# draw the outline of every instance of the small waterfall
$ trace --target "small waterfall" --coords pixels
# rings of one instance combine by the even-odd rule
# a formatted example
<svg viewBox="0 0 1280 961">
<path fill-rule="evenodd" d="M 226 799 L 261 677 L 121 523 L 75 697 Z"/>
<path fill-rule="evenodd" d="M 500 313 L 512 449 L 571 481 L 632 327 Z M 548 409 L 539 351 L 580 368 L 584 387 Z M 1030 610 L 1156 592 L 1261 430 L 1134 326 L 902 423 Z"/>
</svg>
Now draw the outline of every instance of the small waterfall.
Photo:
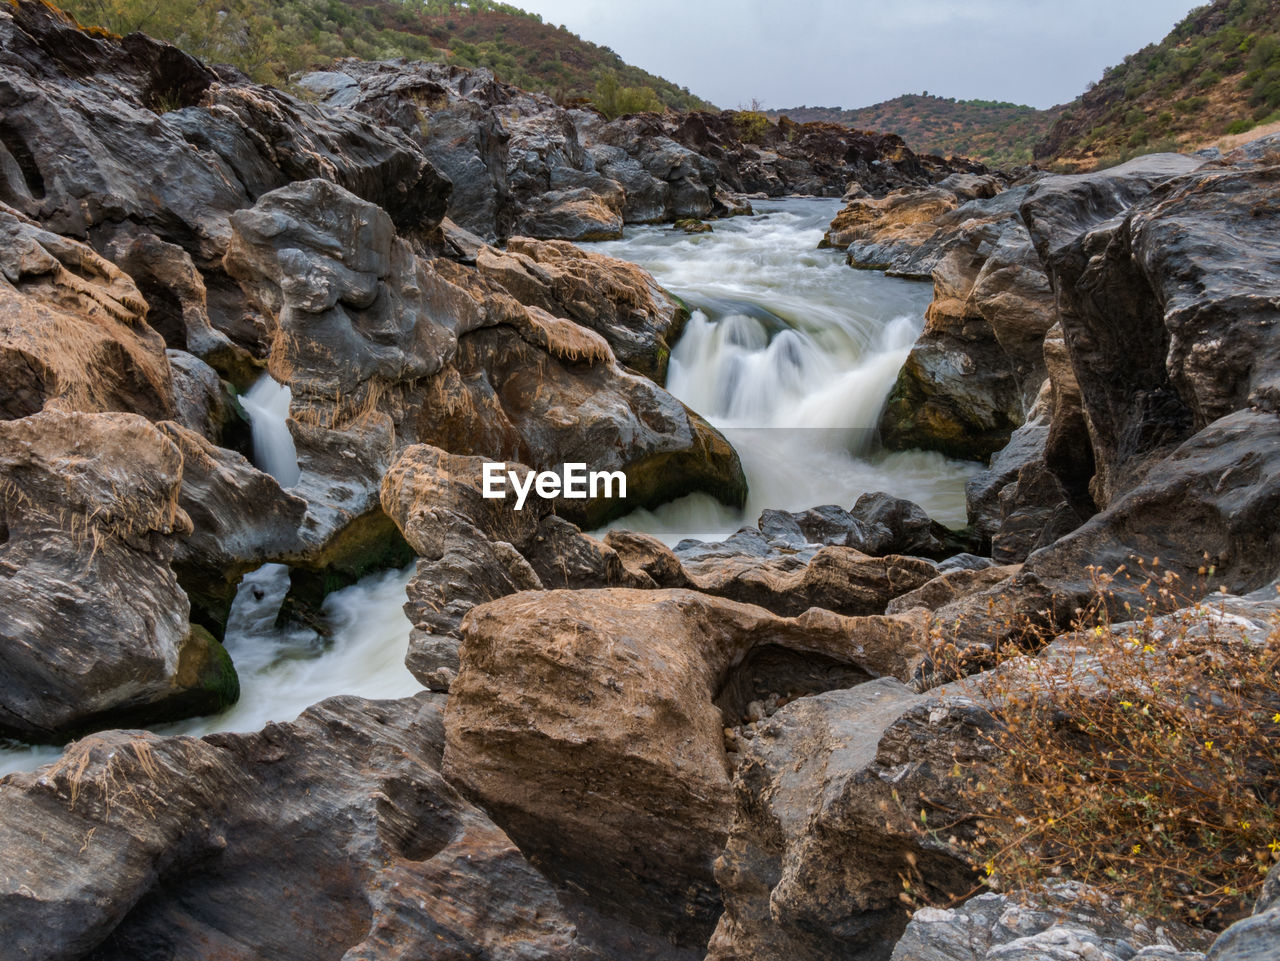
<svg viewBox="0 0 1280 961">
<path fill-rule="evenodd" d="M 255 466 L 272 476 L 285 488 L 294 486 L 300 479 L 296 448 L 287 424 L 291 395 L 289 387 L 280 384 L 265 372 L 239 400 L 251 423 Z"/>
<path fill-rule="evenodd" d="M 670 358 L 667 390 L 719 427 L 740 455 L 750 487 L 745 511 L 732 511 L 705 495 L 692 495 L 652 511 L 638 511 L 609 525 L 648 531 L 671 542 L 686 537 L 716 539 L 755 519 L 764 508 L 798 510 L 830 502 L 849 507 L 863 491 L 886 490 L 920 503 L 938 520 L 959 525 L 965 521 L 963 482 L 976 468 L 932 453 L 875 451 L 875 432 L 886 398 L 921 328 L 930 286 L 849 269 L 837 253 L 814 249 L 837 204 L 827 201 L 789 201 L 767 206 L 764 218 L 727 220 L 712 234 L 690 238 L 655 229 L 634 229 L 623 240 L 599 245 L 606 253 L 644 265 L 695 309 Z"/>
</svg>

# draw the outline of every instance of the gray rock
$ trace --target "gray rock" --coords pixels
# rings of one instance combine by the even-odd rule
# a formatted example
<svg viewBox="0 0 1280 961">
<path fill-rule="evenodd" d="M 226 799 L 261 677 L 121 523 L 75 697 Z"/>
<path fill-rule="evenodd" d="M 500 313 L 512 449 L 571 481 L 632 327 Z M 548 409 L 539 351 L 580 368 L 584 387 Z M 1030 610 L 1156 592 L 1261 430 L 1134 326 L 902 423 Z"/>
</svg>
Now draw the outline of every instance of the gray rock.
<svg viewBox="0 0 1280 961">
<path fill-rule="evenodd" d="M 0 935 L 12 957 L 130 959 L 163 955 L 297 961 L 386 958 L 411 945 L 429 945 L 432 952 L 515 961 L 603 958 L 577 930 L 559 895 L 483 812 L 462 798 L 438 773 L 443 745 L 440 698 L 425 694 L 393 703 L 339 697 L 312 708 L 292 724 L 272 724 L 255 734 L 220 734 L 201 740 L 124 731 L 95 735 L 76 743 L 56 765 L 0 781 Z M 282 891 L 291 909 L 281 911 Z"/>
<path fill-rule="evenodd" d="M 236 700 L 238 687 L 229 659 L 214 638 L 188 624 L 189 604 L 170 567 L 177 537 L 191 532 L 191 521 L 178 503 L 184 460 L 177 446 L 143 418 L 132 414 L 70 414 L 51 411 L 0 423 L 0 465 L 5 481 L 0 518 L 0 653 L 7 670 L 0 702 L 0 730 L 29 740 L 54 741 L 107 723 L 153 722 L 220 710 Z"/>
</svg>

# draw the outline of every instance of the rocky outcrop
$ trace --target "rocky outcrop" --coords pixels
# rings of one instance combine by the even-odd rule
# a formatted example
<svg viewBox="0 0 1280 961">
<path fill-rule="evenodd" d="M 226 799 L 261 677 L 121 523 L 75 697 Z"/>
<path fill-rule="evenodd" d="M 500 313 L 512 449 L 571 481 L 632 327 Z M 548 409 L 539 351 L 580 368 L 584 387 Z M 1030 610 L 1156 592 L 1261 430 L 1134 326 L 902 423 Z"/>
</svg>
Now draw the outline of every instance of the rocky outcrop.
<svg viewBox="0 0 1280 961">
<path fill-rule="evenodd" d="M 993 198 L 1004 186 L 996 177 L 956 173 L 931 186 L 907 186 L 898 188 L 881 197 L 869 195 L 859 182 L 859 191 L 833 219 L 819 246 L 847 250 L 849 263 L 857 268 L 885 270 L 896 276 L 927 278 L 936 264 L 946 237 L 946 227 L 966 219 L 963 213 L 952 213 L 970 201 Z"/>
<path fill-rule="evenodd" d="M 658 286 L 652 276 L 635 265 L 584 250 L 566 242 L 511 238 L 504 252 L 487 247 L 476 256 L 479 273 L 496 281 L 522 303 L 570 319 L 604 336 L 619 362 L 663 384 L 671 348 L 689 317 L 689 311 L 674 297 Z"/>
<path fill-rule="evenodd" d="M 704 942 L 720 911 L 720 901 L 710 870 L 722 848 L 732 809 L 723 729 L 758 713 L 744 699 L 766 698 L 768 692 L 752 686 L 751 677 L 763 678 L 772 691 L 791 698 L 812 692 L 823 676 L 838 687 L 890 672 L 909 673 L 903 634 L 882 629 L 881 618 L 843 618 L 819 610 L 786 619 L 754 607 L 683 590 L 639 590 L 526 592 L 475 608 L 464 621 L 461 666 L 446 709 L 446 773 L 482 803 L 518 844 L 557 877 L 587 890 L 602 913 L 691 944 Z"/>
<path fill-rule="evenodd" d="M 1202 961 L 1204 955 L 1200 951 L 1179 949 L 1163 928 L 1125 910 L 1096 891 L 1072 882 L 1059 881 L 1029 897 L 984 893 L 955 908 L 923 908 L 916 912 L 893 951 L 892 961 L 955 961 L 959 958 L 992 961 L 997 958 L 1026 961 L 1048 958 L 1063 961 Z"/>
<path fill-rule="evenodd" d="M 772 123 L 758 113 L 634 114 L 608 121 L 592 109 L 562 109 L 545 95 L 529 93 L 496 81 L 488 70 L 395 61 L 374 64 L 342 59 L 329 70 L 305 75 L 300 84 L 330 105 L 362 112 L 408 136 L 457 185 L 448 210 L 453 221 L 490 242 L 516 235 L 586 241 L 619 236 L 623 223 L 650 223 L 742 213 L 742 193 L 841 195 L 849 181 L 856 179 L 878 195 L 907 183 L 924 186 L 968 165 L 914 155 L 897 136 L 855 131 L 833 124 Z"/>
<path fill-rule="evenodd" d="M 1053 300 L 1047 279 L 1017 211 L 1028 188 L 1016 187 L 988 199 L 976 199 L 914 229 L 930 233 L 907 252 L 918 268 L 928 267 L 935 295 L 926 313 L 926 324 L 897 379 L 880 420 L 881 439 L 890 449 L 925 448 L 968 459 L 983 458 L 1004 446 L 1033 403 L 1045 375 L 1042 341 L 1053 320 Z"/>
<path fill-rule="evenodd" d="M 163 340 L 147 323 L 147 305 L 129 277 L 86 245 L 53 233 L 0 203 L 0 371 L 5 387 L 0 404 L 0 418 L 21 418 L 47 408 L 87 411 L 132 411 L 158 420 L 174 416 L 175 406 L 172 378 Z"/>
<path fill-rule="evenodd" d="M 792 702 L 764 723 L 744 752 L 734 780 L 737 811 L 724 853 L 716 863 L 716 876 L 724 893 L 725 909 L 709 945 L 708 961 L 778 961 L 800 957 L 818 959 L 887 959 L 908 919 L 900 896 L 906 883 L 917 896 L 943 900 L 966 892 L 972 885 L 971 869 L 960 852 L 918 830 L 921 801 L 936 815 L 961 804 L 958 782 L 949 776 L 956 764 L 971 772 L 990 758 L 994 749 L 984 735 L 993 725 L 989 715 L 965 699 L 919 696 L 896 681 L 885 679 Z"/>
<path fill-rule="evenodd" d="M 0 696 L 0 730 L 29 740 L 54 741 L 80 731 L 111 724 L 148 723 L 220 710 L 238 697 L 236 675 L 224 650 L 208 633 L 188 623 L 189 605 L 170 568 L 176 537 L 191 531 L 191 522 L 178 503 L 184 460 L 179 448 L 143 418 L 130 414 L 84 414 L 47 411 L 0 424 L 0 460 L 5 480 L 0 521 L 0 644 L 7 674 Z"/>
<path fill-rule="evenodd" d="M 368 702 L 349 697 L 325 701 L 291 724 L 269 725 L 259 733 L 198 739 L 122 732 L 95 735 L 73 745 L 56 765 L 0 783 L 0 932 L 11 956 L 67 961 L 151 957 L 160 954 L 241 959 L 387 958 L 428 947 L 433 954 L 500 959 L 597 959 L 608 956 L 582 937 L 556 891 L 484 813 L 462 798 L 439 774 L 443 737 L 440 699 L 426 694 L 399 702 Z M 291 909 L 281 911 L 282 891 Z"/>
</svg>

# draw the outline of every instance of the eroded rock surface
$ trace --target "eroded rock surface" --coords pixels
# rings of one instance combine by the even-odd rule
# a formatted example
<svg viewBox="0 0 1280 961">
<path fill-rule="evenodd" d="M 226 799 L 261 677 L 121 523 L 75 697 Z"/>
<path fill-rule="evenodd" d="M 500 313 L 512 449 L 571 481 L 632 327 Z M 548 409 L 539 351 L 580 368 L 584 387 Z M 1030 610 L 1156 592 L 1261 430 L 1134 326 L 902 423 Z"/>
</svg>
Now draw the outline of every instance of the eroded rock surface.
<svg viewBox="0 0 1280 961">
<path fill-rule="evenodd" d="M 177 537 L 191 532 L 191 521 L 178 503 L 184 460 L 178 446 L 140 416 L 129 414 L 88 414 L 48 411 L 0 424 L 0 462 L 5 480 L 0 521 L 0 648 L 6 668 L 0 706 L 0 729 L 28 740 L 49 741 L 109 723 L 151 722 L 217 711 L 235 701 L 239 684 L 225 652 L 211 636 L 188 623 L 189 604 L 170 567 Z"/>
</svg>

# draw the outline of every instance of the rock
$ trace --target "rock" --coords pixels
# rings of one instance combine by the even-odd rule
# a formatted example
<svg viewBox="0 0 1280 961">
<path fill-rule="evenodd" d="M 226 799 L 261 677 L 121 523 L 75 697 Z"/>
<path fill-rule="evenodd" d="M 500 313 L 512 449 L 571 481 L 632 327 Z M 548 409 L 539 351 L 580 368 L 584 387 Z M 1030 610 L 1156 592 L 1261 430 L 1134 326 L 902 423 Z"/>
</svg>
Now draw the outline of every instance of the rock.
<svg viewBox="0 0 1280 961">
<path fill-rule="evenodd" d="M 174 391 L 175 405 L 175 420 L 183 426 L 218 445 L 232 448 L 251 445 L 251 428 L 243 411 L 214 369 L 198 358 L 184 351 L 171 349 L 167 351 Z"/>
<path fill-rule="evenodd" d="M 1128 247 L 1130 218 L 1123 213 L 1150 193 L 1158 184 L 1195 169 L 1204 161 L 1179 155 L 1153 155 L 1095 174 L 1045 178 L 1032 187 L 1021 207 L 1021 214 L 1058 296 L 1057 316 L 1083 404 L 1096 476 L 1089 489 L 1097 506 L 1105 506 L 1116 488 L 1110 476 L 1128 461 L 1138 462 L 1152 451 L 1190 436 L 1190 411 L 1173 386 L 1167 368 L 1163 311 Z"/>
<path fill-rule="evenodd" d="M 410 141 L 356 114 L 306 103 L 275 90 L 225 78 L 175 48 L 138 34 L 123 39 L 89 33 L 46 5 L 24 1 L 0 18 L 0 46 L 10 53 L 0 74 L 8 102 L 4 181 L 0 198 L 54 231 L 78 237 L 93 236 L 99 226 L 131 221 L 147 228 L 163 241 L 182 246 L 202 269 L 219 261 L 229 238 L 226 215 L 290 181 L 325 176 L 389 210 L 399 225 L 410 231 L 430 231 L 443 215 L 449 186 Z M 156 177 L 138 177 L 139 171 L 164 172 Z"/>
<path fill-rule="evenodd" d="M 862 549 L 871 554 L 904 554 L 916 556 L 940 558 L 956 551 L 963 541 L 953 532 L 930 518 L 923 508 L 913 502 L 882 492 L 869 492 L 860 496 L 850 511 L 851 516 L 862 523 L 872 536 Z"/>
<path fill-rule="evenodd" d="M 648 575 L 628 570 L 612 548 L 584 535 L 575 526 L 549 513 L 554 505 L 534 495 L 520 512 L 507 501 L 483 498 L 483 458 L 451 455 L 424 444 L 408 448 L 382 480 L 382 505 L 421 559 L 408 589 L 406 613 L 413 624 L 406 665 L 432 690 L 448 690 L 458 668 L 458 641 L 462 619 L 474 606 L 521 591 L 558 587 L 654 586 Z M 523 475 L 528 468 L 507 466 Z"/>
<path fill-rule="evenodd" d="M 567 463 L 587 463 L 595 471 L 625 471 L 627 497 L 561 501 L 557 509 L 563 517 L 590 529 L 642 506 L 654 506 L 691 492 L 705 491 L 725 503 L 740 505 L 745 497 L 745 479 L 736 453 L 717 431 L 647 379 L 607 362 L 574 360 L 574 354 L 529 343 L 517 330 L 505 325 L 472 333 L 460 339 L 456 365 L 430 380 L 422 394 L 423 419 L 415 426 L 421 440 L 443 449 L 548 470 Z M 581 338 L 575 331 L 567 346 L 572 351 Z"/>
<path fill-rule="evenodd" d="M 710 867 L 722 848 L 732 808 L 723 738 L 726 718 L 741 717 L 747 702 L 716 702 L 722 691 L 740 692 L 760 662 L 788 684 L 811 665 L 845 666 L 831 675 L 841 685 L 893 665 L 903 670 L 901 634 L 875 630 L 880 619 L 851 619 L 814 611 L 795 619 L 780 618 L 761 609 L 690 592 L 608 590 L 518 594 L 473 609 L 464 623 L 461 668 L 452 686 L 446 717 L 446 774 L 482 803 L 519 845 L 558 878 L 584 889 L 604 917 L 621 919 L 688 944 L 703 944 L 721 908 Z M 773 662 L 753 660 L 770 651 Z"/>
<path fill-rule="evenodd" d="M 275 479 L 253 467 L 242 455 L 216 446 L 204 437 L 174 422 L 158 424 L 158 430 L 178 447 L 182 457 L 182 483 L 178 504 L 192 522 L 192 530 L 179 538 L 173 553 L 173 569 L 192 606 L 191 619 L 219 638 L 224 635 L 228 615 L 241 577 L 264 564 L 297 557 L 303 550 L 300 529 L 307 511 L 307 501 L 283 490 Z"/>
<path fill-rule="evenodd" d="M 795 616 L 814 606 L 848 616 L 882 614 L 891 599 L 920 587 L 936 575 L 935 565 L 924 559 L 894 555 L 876 559 L 852 548 L 824 547 L 805 560 L 786 557 L 761 559 L 750 555 L 697 561 L 686 559 L 684 565 L 697 589 L 713 595 L 760 606 L 779 614 Z"/>
<path fill-rule="evenodd" d="M 568 190 L 550 191 L 531 200 L 521 213 L 516 223 L 516 231 L 534 238 L 557 239 L 579 242 L 601 241 L 619 239 L 622 235 L 623 215 L 590 189 L 580 187 Z"/>
<path fill-rule="evenodd" d="M 396 127 L 415 141 L 434 166 L 455 185 L 448 202 L 448 216 L 459 225 L 489 241 L 507 237 L 516 212 L 508 181 L 507 168 L 510 134 L 501 115 L 514 99 L 522 103 L 520 91 L 495 81 L 490 72 L 423 62 L 369 63 L 349 58 L 335 63 L 333 70 L 305 74 L 298 84 L 332 106 L 357 110 L 388 126 Z"/>
<path fill-rule="evenodd" d="M 708 233 L 713 231 L 712 225 L 695 218 L 685 218 L 674 222 L 673 229 L 681 230 L 688 234 Z"/>
<path fill-rule="evenodd" d="M 110 732 L 78 741 L 56 765 L 3 780 L 0 822 L 0 933 L 16 957 L 125 959 L 178 953 L 186 957 L 248 959 L 386 958 L 412 945 L 429 945 L 430 952 L 499 959 L 596 959 L 606 956 L 580 935 L 556 892 L 483 812 L 462 798 L 441 776 L 441 698 L 425 694 L 389 703 L 337 697 L 310 709 L 292 724 L 270 724 L 259 733 L 165 738 L 138 732 Z M 281 912 L 281 892 L 288 892 L 293 910 Z"/>
<path fill-rule="evenodd" d="M 667 588 L 690 587 L 691 583 L 679 559 L 671 549 L 658 539 L 647 534 L 626 530 L 611 530 L 604 536 L 604 543 L 613 549 L 629 572 L 638 579 L 643 575 L 650 578 L 656 586 Z"/>
<path fill-rule="evenodd" d="M 176 537 L 191 532 L 191 522 L 178 503 L 184 460 L 178 447 L 138 415 L 63 413 L 52 410 L 0 423 L 0 460 L 6 480 L 0 541 L 0 637 L 7 678 L 0 707 L 0 731 L 32 741 L 53 741 L 106 724 L 152 723 L 220 710 L 236 700 L 239 686 L 227 655 L 211 636 L 188 623 L 189 605 L 170 568 Z"/>
<path fill-rule="evenodd" d="M 670 350 L 690 316 L 682 303 L 660 287 L 649 273 L 627 262 L 586 251 L 566 242 L 511 238 L 505 253 L 488 248 L 476 255 L 479 272 L 497 281 L 523 304 L 538 307 L 596 331 L 606 339 L 619 361 L 660 384 L 664 382 Z"/>
<path fill-rule="evenodd" d="M 47 231 L 10 208 L 0 205 L 0 368 L 5 386 L 0 417 L 11 419 L 27 416 L 47 407 L 90 412 L 131 411 L 155 419 L 171 418 L 175 412 L 172 378 L 163 339 L 147 325 L 147 305 L 129 277 L 85 245 Z"/>
<path fill-rule="evenodd" d="M 879 423 L 883 442 L 892 449 L 915 447 L 939 450 L 952 456 L 978 459 L 1002 448 L 1033 402 L 1044 377 L 1043 338 L 1052 321 L 1053 301 L 1047 278 L 1017 213 L 1028 188 L 1019 186 L 987 200 L 973 200 L 932 220 L 928 242 L 911 256 L 928 258 L 935 293 L 926 314 L 926 324 L 896 382 Z"/>
<path fill-rule="evenodd" d="M 1140 583 L 1136 559 L 1160 561 L 1158 576 L 1170 571 L 1180 577 L 1183 590 L 1212 590 L 1224 585 L 1230 593 L 1247 593 L 1272 582 L 1280 575 L 1280 532 L 1274 511 L 1280 479 L 1280 415 L 1247 409 L 1215 421 L 1151 467 L 1144 481 L 1114 501 L 1075 532 L 1031 556 L 1026 567 L 1044 582 L 1058 584 L 1066 592 L 1084 590 L 1085 568 L 1092 564 L 1111 572 L 1124 563 Z M 1134 600 L 1135 585 L 1115 587 L 1118 598 Z M 1213 568 L 1211 576 L 1200 575 L 1200 568 Z"/>
<path fill-rule="evenodd" d="M 893 951 L 892 961 L 961 961 L 1007 959 L 1011 961 L 1160 961 L 1204 961 L 1201 951 L 1180 950 L 1167 940 L 1162 929 L 1128 912 L 1096 891 L 1074 882 L 1059 881 L 1033 894 L 1021 893 L 1014 897 L 993 893 L 980 894 L 956 908 L 943 909 L 926 907 L 917 911 Z"/>
<path fill-rule="evenodd" d="M 914 256 L 919 248 L 932 239 L 937 229 L 935 222 L 939 216 L 955 209 L 961 203 L 954 193 L 936 186 L 921 188 L 902 187 L 879 199 L 870 196 L 855 198 L 836 215 L 820 246 L 846 250 L 855 245 L 849 256 L 851 265 L 865 269 L 892 270 L 898 275 L 927 277 L 933 265 L 926 260 L 915 262 Z"/>
<path fill-rule="evenodd" d="M 1022 569 L 1019 564 L 971 569 L 959 569 L 942 573 L 915 590 L 894 598 L 886 605 L 885 615 L 903 614 L 918 607 L 933 611 L 969 594 L 985 589 L 1016 575 Z"/>
<path fill-rule="evenodd" d="M 709 946 L 708 961 L 812 959 L 885 959 L 906 926 L 908 913 L 899 898 L 905 878 L 919 897 L 946 899 L 972 888 L 972 871 L 958 851 L 929 839 L 914 827 L 920 816 L 915 799 L 928 796 L 930 808 L 959 804 L 958 782 L 949 775 L 956 764 L 970 769 L 987 761 L 993 749 L 985 739 L 993 723 L 989 715 L 963 698 L 936 699 L 915 694 L 896 681 L 885 679 L 794 701 L 762 724 L 758 735 L 748 743 L 734 778 L 737 811 L 724 853 L 716 864 L 716 877 L 724 893 L 725 909 Z"/>
</svg>

